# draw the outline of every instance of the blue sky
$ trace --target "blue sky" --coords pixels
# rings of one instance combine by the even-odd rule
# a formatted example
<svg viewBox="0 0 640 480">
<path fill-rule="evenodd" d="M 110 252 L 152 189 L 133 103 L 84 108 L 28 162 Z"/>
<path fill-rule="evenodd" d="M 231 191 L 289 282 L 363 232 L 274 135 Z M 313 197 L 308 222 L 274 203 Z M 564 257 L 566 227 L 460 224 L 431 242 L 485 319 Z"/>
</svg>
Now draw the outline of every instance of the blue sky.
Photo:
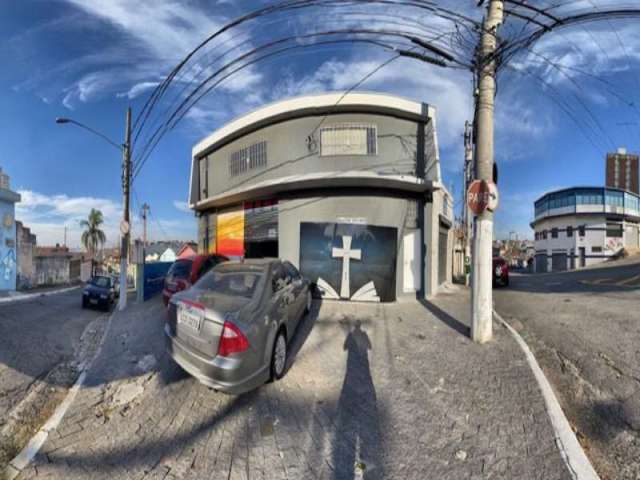
<svg viewBox="0 0 640 480">
<path fill-rule="evenodd" d="M 65 225 L 69 230 L 69 245 L 79 246 L 79 221 L 92 206 L 104 211 L 109 244 L 117 242 L 117 225 L 121 215 L 120 156 L 117 150 L 76 128 L 54 124 L 55 116 L 68 116 L 88 124 L 118 141 L 124 134 L 124 111 L 130 103 L 136 115 L 152 89 L 190 49 L 216 28 L 262 2 L 138 0 L 27 0 L 2 2 L 0 6 L 0 132 L 0 166 L 12 176 L 12 186 L 24 195 L 16 216 L 36 231 L 40 244 L 62 243 Z M 501 207 L 496 218 L 496 234 L 502 238 L 512 231 L 529 238 L 534 199 L 548 190 L 573 185 L 603 185 L 605 152 L 622 145 L 635 152 L 640 151 L 640 110 L 635 105 L 640 94 L 640 33 L 631 21 L 619 21 L 563 30 L 546 36 L 533 50 L 517 56 L 500 75 L 497 118 L 496 158 L 500 166 Z M 319 91 L 347 89 L 390 56 L 386 52 L 360 46 L 321 48 L 259 64 L 228 80 L 201 103 L 159 145 L 136 180 L 132 211 L 136 214 L 142 201 L 151 204 L 150 238 L 195 239 L 195 219 L 185 208 L 192 145 L 230 119 L 268 102 L 293 95 Z M 463 122 L 471 117 L 471 76 L 466 72 L 432 67 L 401 58 L 373 76 L 359 88 L 400 94 L 436 106 L 444 181 L 460 200 Z M 253 45 L 279 31 L 305 28 L 310 19 L 301 17 L 242 31 L 242 39 Z M 478 18 L 477 0 L 442 1 Z M 584 0 L 583 8 L 617 4 L 608 0 Z M 554 59 L 562 68 L 554 67 L 538 55 Z M 359 16 L 357 22 L 380 22 L 380 17 L 369 19 Z M 139 218 L 134 219 L 134 235 L 140 232 Z M 504 30 L 519 27 L 512 18 Z M 237 37 L 226 37 L 227 44 L 239 41 Z"/>
</svg>

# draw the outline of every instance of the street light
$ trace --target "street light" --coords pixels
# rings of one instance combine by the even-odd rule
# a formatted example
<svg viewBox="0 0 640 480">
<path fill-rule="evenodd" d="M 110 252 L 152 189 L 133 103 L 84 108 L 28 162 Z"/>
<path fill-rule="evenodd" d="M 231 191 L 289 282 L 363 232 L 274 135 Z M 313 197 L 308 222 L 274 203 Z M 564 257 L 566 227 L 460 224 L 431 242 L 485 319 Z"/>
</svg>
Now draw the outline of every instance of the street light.
<svg viewBox="0 0 640 480">
<path fill-rule="evenodd" d="M 56 124 L 73 124 L 101 138 L 112 146 L 116 148 L 122 153 L 123 159 L 123 173 L 122 178 L 124 211 L 123 212 L 123 219 L 120 226 L 120 231 L 122 235 L 121 250 L 120 280 L 121 292 L 124 291 L 124 295 L 119 295 L 119 310 L 125 310 L 127 302 L 127 259 L 130 234 L 130 218 L 129 213 L 131 173 L 130 150 L 131 124 L 131 109 L 127 108 L 125 139 L 124 143 L 120 144 L 112 140 L 105 135 L 88 126 L 69 118 L 59 117 L 55 119 Z"/>
</svg>

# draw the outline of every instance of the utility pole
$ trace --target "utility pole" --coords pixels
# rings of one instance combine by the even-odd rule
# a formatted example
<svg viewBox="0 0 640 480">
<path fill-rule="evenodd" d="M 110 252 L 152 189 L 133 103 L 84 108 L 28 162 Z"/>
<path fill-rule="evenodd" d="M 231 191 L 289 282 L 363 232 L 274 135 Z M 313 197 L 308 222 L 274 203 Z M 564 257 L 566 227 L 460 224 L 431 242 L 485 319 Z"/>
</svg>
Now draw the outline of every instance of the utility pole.
<svg viewBox="0 0 640 480">
<path fill-rule="evenodd" d="M 469 285 L 469 276 L 467 272 L 468 264 L 471 257 L 470 241 L 471 233 L 471 217 L 469 214 L 469 209 L 467 203 L 467 192 L 472 176 L 473 146 L 473 128 L 471 122 L 466 121 L 465 126 L 464 141 L 465 155 L 463 177 L 463 194 L 464 198 L 463 205 L 463 248 L 465 285 Z"/>
<path fill-rule="evenodd" d="M 65 224 L 64 229 L 64 242 L 63 246 L 66 247 L 67 245 L 67 227 Z"/>
<path fill-rule="evenodd" d="M 494 56 L 497 46 L 497 31 L 504 18 L 504 6 L 502 0 L 489 0 L 488 10 L 483 22 L 477 67 L 478 83 L 476 118 L 476 134 L 475 179 L 493 182 L 494 154 L 494 116 L 497 62 Z M 471 338 L 478 343 L 484 343 L 492 340 L 492 261 L 493 215 L 492 211 L 486 210 L 475 218 L 473 236 L 472 302 Z"/>
<path fill-rule="evenodd" d="M 143 220 L 143 247 L 146 248 L 147 240 L 147 213 L 150 209 L 150 207 L 146 202 L 141 206 L 142 212 L 141 216 Z"/>
<path fill-rule="evenodd" d="M 123 188 L 123 204 L 124 208 L 123 215 L 123 219 L 120 228 L 121 232 L 120 267 L 120 283 L 119 310 L 125 310 L 127 302 L 127 279 L 128 253 L 130 241 L 130 218 L 129 213 L 130 193 L 131 171 L 130 145 L 131 133 L 131 108 L 127 108 L 126 120 L 125 141 L 123 145 L 123 172 L 122 176 Z"/>
</svg>

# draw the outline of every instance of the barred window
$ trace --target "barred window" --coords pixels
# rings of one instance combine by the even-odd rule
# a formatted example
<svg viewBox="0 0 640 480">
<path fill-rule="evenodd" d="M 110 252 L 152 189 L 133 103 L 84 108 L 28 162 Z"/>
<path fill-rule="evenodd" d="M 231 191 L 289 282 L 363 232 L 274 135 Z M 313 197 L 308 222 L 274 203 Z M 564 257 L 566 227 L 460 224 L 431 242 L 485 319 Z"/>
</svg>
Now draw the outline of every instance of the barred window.
<svg viewBox="0 0 640 480">
<path fill-rule="evenodd" d="M 340 124 L 322 128 L 320 132 L 320 156 L 326 156 L 357 155 L 377 155 L 377 127 L 373 125 Z"/>
<path fill-rule="evenodd" d="M 267 163 L 267 141 L 262 141 L 232 153 L 229 159 L 229 173 L 231 177 L 237 176 L 245 173 L 250 170 L 266 167 Z"/>
</svg>

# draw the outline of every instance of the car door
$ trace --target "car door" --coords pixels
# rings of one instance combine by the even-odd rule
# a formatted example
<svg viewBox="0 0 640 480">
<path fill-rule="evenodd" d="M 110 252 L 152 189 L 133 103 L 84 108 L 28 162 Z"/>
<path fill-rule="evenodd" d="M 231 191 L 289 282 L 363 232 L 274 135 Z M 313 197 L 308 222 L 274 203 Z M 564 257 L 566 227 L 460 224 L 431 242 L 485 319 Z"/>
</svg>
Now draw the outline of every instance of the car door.
<svg viewBox="0 0 640 480">
<path fill-rule="evenodd" d="M 290 279 L 290 285 L 292 294 L 294 298 L 291 311 L 292 316 L 295 327 L 299 321 L 306 305 L 306 297 L 304 294 L 304 284 L 301 276 L 297 269 L 289 262 L 284 262 L 284 267 Z"/>
<path fill-rule="evenodd" d="M 289 298 L 285 272 L 282 265 L 278 264 L 272 268 L 271 282 L 272 296 L 270 309 L 271 315 L 277 317 L 289 330 Z"/>
</svg>

